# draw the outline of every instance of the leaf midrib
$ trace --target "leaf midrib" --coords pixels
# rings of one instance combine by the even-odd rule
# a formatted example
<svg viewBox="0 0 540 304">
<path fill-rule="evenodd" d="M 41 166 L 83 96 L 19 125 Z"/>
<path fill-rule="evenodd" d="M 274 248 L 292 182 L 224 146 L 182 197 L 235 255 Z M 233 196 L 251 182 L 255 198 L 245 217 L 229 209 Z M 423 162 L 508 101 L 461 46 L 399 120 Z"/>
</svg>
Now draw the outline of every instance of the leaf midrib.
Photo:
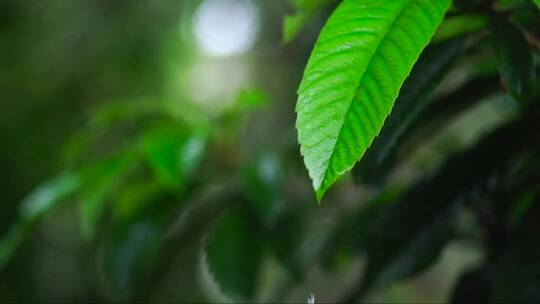
<svg viewBox="0 0 540 304">
<path fill-rule="evenodd" d="M 330 164 L 335 154 L 337 145 L 340 140 L 345 125 L 345 121 L 347 118 L 355 99 L 358 95 L 359 87 L 363 83 L 364 77 L 366 73 L 370 68 L 372 64 L 373 59 L 378 53 L 383 42 L 387 37 L 389 32 L 392 30 L 396 23 L 404 13 L 412 4 L 414 0 L 408 0 L 400 11 L 396 15 L 378 42 L 374 52 L 370 56 L 367 65 L 365 69 L 360 76 L 359 80 L 352 98 L 349 102 L 343 118 L 343 122 L 340 127 L 339 131 L 333 146 L 332 152 L 329 158 L 323 175 L 321 179 L 321 184 L 317 192 L 318 199 L 320 200 L 323 195 L 318 193 L 323 189 L 326 182 L 326 178 Z M 368 141 L 368 148 L 370 144 Z M 339 171 L 338 174 L 342 174 Z"/>
</svg>

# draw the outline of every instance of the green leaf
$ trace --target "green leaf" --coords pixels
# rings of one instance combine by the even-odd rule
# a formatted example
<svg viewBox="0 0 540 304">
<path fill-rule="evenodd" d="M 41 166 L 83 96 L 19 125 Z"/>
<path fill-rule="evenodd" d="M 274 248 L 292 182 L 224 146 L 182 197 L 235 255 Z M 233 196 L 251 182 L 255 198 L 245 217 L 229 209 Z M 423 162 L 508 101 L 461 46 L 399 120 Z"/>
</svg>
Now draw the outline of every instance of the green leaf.
<svg viewBox="0 0 540 304">
<path fill-rule="evenodd" d="M 336 9 L 323 30 L 309 60 L 299 91 L 299 98 L 296 109 L 298 115 L 296 124 L 303 157 L 319 201 L 327 190 L 339 177 L 348 172 L 364 153 L 380 130 L 392 107 L 402 85 L 422 51 L 429 42 L 450 4 L 451 0 L 402 0 L 390 1 L 368 0 L 346 0 Z"/>
<path fill-rule="evenodd" d="M 387 120 L 379 135 L 374 141 L 371 147 L 360 161 L 355 167 L 354 171 L 355 177 L 361 180 L 369 182 L 375 182 L 385 173 L 385 169 L 391 167 L 391 162 L 387 160 L 393 155 L 392 152 L 401 141 L 403 136 L 410 127 L 413 122 L 420 116 L 428 105 L 433 101 L 432 96 L 434 91 L 443 79 L 449 70 L 454 60 L 458 55 L 462 45 L 462 40 L 458 39 L 435 45 L 426 49 L 413 69 L 410 76 L 405 82 L 393 109 L 392 114 Z"/>
<path fill-rule="evenodd" d="M 213 232 L 209 235 L 205 245 L 206 261 L 210 272 L 217 284 L 225 294 L 235 299 L 244 301 L 252 299 L 258 285 L 258 280 L 260 265 L 262 258 L 262 243 L 257 228 L 256 224 L 252 221 L 253 217 L 245 208 L 240 207 L 236 207 L 226 212 L 216 226 Z"/>
<path fill-rule="evenodd" d="M 515 26 L 502 18 L 493 18 L 491 23 L 492 31 L 492 44 L 496 54 L 498 68 L 503 82 L 511 95 L 521 102 L 527 104 L 530 100 L 534 91 L 536 73 L 534 66 L 533 54 L 523 33 Z"/>
<path fill-rule="evenodd" d="M 540 0 L 532 0 L 539 9 L 540 9 Z"/>
</svg>

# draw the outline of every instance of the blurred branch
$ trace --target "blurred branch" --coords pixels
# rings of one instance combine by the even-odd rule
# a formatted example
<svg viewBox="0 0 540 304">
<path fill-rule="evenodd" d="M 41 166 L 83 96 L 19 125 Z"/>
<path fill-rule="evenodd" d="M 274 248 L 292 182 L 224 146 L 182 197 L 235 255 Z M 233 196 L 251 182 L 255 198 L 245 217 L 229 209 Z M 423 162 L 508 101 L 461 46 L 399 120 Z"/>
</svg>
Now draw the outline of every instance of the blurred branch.
<svg viewBox="0 0 540 304">
<path fill-rule="evenodd" d="M 186 240 L 193 236 L 192 232 L 205 231 L 207 226 L 211 222 L 226 209 L 232 206 L 236 202 L 233 198 L 239 195 L 239 187 L 234 183 L 221 185 L 211 185 L 205 188 L 198 193 L 194 195 L 193 199 L 188 202 L 186 209 L 182 212 L 180 216 L 171 226 L 168 232 L 164 237 L 163 242 L 168 243 L 177 243 L 182 240 Z"/>
<path fill-rule="evenodd" d="M 524 30 L 524 33 L 526 38 L 530 45 L 537 49 L 538 50 L 540 50 L 540 39 L 530 31 Z"/>
</svg>

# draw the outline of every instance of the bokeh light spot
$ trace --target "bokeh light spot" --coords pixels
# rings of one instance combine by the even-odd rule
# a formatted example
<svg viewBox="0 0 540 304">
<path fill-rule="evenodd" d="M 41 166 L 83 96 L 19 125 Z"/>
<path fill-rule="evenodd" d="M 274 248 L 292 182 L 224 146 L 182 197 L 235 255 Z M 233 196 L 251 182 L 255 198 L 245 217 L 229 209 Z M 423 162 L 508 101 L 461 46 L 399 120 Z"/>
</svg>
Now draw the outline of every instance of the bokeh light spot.
<svg viewBox="0 0 540 304">
<path fill-rule="evenodd" d="M 244 53 L 253 47 L 258 32 L 259 22 L 259 14 L 257 6 L 250 0 L 205 0 L 199 7 L 195 13 L 193 20 L 193 29 L 195 37 L 202 52 L 209 56 L 220 57 L 227 57 Z"/>
</svg>

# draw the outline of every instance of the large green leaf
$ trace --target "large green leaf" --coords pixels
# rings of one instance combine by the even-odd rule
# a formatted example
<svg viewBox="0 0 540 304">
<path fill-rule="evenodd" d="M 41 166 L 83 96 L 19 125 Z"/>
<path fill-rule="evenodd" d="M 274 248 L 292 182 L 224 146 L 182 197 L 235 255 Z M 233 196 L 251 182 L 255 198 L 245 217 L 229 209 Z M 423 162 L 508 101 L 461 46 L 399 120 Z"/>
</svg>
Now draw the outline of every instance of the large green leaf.
<svg viewBox="0 0 540 304">
<path fill-rule="evenodd" d="M 390 1 L 368 0 L 346 0 L 334 12 L 322 32 L 311 56 L 299 89 L 299 98 L 296 109 L 298 115 L 296 124 L 303 157 L 313 183 L 317 198 L 321 199 L 327 189 L 341 176 L 349 171 L 366 150 L 377 135 L 390 111 L 402 85 L 422 51 L 429 42 L 450 4 L 451 0 L 400 0 Z"/>
</svg>

